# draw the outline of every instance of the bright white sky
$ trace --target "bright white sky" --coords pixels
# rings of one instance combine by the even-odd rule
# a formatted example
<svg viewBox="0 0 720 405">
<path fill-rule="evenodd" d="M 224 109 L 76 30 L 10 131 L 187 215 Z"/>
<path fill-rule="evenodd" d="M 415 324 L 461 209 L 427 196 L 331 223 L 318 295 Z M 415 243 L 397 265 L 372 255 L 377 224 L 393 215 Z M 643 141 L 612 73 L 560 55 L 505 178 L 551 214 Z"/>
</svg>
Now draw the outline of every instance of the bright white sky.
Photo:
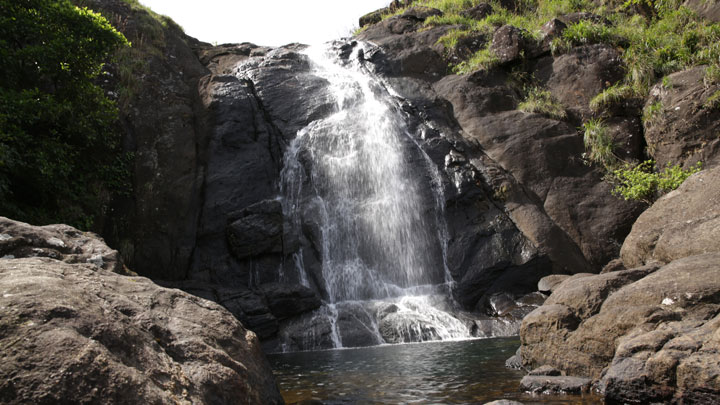
<svg viewBox="0 0 720 405">
<path fill-rule="evenodd" d="M 184 28 L 187 34 L 205 42 L 230 43 L 251 42 L 257 45 L 278 46 L 294 42 L 309 44 L 317 44 L 349 35 L 358 25 L 358 18 L 365 14 L 388 5 L 392 0 L 224 0 L 140 0 L 140 2 L 160 14 L 167 15 Z"/>
</svg>

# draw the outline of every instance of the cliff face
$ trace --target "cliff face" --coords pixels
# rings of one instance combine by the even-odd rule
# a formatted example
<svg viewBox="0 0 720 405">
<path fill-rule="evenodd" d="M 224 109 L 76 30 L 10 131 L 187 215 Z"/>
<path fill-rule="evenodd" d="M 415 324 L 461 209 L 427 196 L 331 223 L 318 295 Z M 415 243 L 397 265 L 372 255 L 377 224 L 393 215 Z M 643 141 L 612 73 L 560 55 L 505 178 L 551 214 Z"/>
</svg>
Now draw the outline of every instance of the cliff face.
<svg viewBox="0 0 720 405">
<path fill-rule="evenodd" d="M 337 43 L 334 50 L 342 61 L 360 46 L 359 61 L 397 95 L 396 100 L 417 143 L 437 168 L 441 177 L 448 228 L 447 265 L 456 284 L 454 295 L 463 308 L 494 313 L 491 301 L 500 294 L 518 296 L 533 291 L 538 280 L 549 273 L 595 272 L 620 253 L 620 246 L 643 206 L 613 197 L 600 169 L 583 163 L 584 144 L 577 127 L 591 114 L 590 101 L 594 95 L 623 78 L 625 67 L 616 48 L 601 44 L 575 46 L 558 56 L 550 53 L 549 42 L 566 24 L 598 17 L 577 12 L 550 22 L 542 40 L 528 41 L 511 26 L 499 27 L 492 37 L 479 35 L 447 50 L 438 40 L 457 26 L 424 27 L 425 19 L 443 14 L 438 10 L 418 7 L 368 27 L 356 38 L 369 44 Z M 317 307 L 323 294 L 315 224 L 303 224 L 301 235 L 289 235 L 278 196 L 283 153 L 299 129 L 328 112 L 327 83 L 314 75 L 300 44 L 273 49 L 247 44 L 211 46 L 188 37 L 172 25 L 146 19 L 145 12 L 118 0 L 94 1 L 93 6 L 111 16 L 130 39 L 141 40 L 151 27 L 157 37 L 150 52 L 136 54 L 145 64 L 134 95 L 122 109 L 128 149 L 136 153 L 134 197 L 118 205 L 105 233 L 112 244 L 119 246 L 133 270 L 220 303 L 263 338 L 272 339 L 283 322 Z M 690 144 L 681 125 L 668 127 L 640 121 L 640 105 L 635 101 L 604 118 L 622 157 L 642 159 L 644 145 L 657 145 L 657 160 L 685 164 L 688 150 L 714 164 L 717 143 L 704 133 Z M 522 97 L 515 79 L 519 74 L 531 76 L 565 106 L 564 119 L 517 110 Z M 712 91 L 679 81 L 675 88 L 650 92 L 667 104 L 661 118 L 674 123 L 694 94 L 707 98 Z M 498 67 L 463 75 L 448 74 L 448 63 L 489 43 L 501 60 Z M 281 280 L 280 273 L 295 266 L 293 256 L 301 252 L 312 279 L 310 289 L 293 280 Z M 683 117 L 690 122 L 714 122 L 712 111 Z M 467 13 L 483 13 L 477 7 Z"/>
</svg>

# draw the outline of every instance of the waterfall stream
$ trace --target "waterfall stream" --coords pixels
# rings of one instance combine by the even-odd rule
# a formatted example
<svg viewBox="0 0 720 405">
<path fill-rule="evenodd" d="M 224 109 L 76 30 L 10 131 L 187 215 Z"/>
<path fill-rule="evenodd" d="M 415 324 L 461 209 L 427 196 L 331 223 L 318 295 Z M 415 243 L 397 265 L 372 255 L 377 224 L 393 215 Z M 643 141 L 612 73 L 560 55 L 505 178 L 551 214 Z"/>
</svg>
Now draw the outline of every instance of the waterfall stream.
<svg viewBox="0 0 720 405">
<path fill-rule="evenodd" d="M 300 131 L 286 150 L 281 180 L 283 209 L 292 233 L 306 235 L 320 260 L 320 271 L 307 269 L 302 251 L 295 254 L 296 279 L 306 286 L 313 279 L 326 304 L 305 321 L 307 333 L 300 349 L 326 348 L 318 337 L 318 324 L 324 324 L 333 347 L 351 346 L 358 335 L 371 335 L 360 340 L 376 344 L 466 338 L 470 333 L 464 322 L 452 315 L 445 252 L 447 234 L 443 216 L 443 199 L 438 171 L 420 148 L 405 124 L 403 115 L 387 88 L 365 69 L 358 56 L 362 43 L 347 60 L 338 59 L 328 48 L 309 48 L 306 52 L 314 69 L 314 75 L 327 81 L 333 109 L 323 118 L 315 120 Z M 340 327 L 354 324 L 353 333 L 345 333 Z"/>
</svg>

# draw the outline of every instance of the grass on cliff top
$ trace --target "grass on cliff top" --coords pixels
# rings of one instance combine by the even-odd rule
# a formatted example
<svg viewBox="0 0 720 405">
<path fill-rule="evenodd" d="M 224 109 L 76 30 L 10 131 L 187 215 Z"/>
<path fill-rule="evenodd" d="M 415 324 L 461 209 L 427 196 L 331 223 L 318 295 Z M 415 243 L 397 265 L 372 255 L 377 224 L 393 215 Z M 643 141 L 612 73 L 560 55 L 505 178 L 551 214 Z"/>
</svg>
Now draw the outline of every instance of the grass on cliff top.
<svg viewBox="0 0 720 405">
<path fill-rule="evenodd" d="M 116 53 L 115 58 L 119 80 L 118 93 L 118 103 L 122 111 L 128 108 L 132 101 L 142 90 L 142 83 L 138 78 L 148 72 L 147 59 L 154 56 L 162 57 L 166 43 L 166 30 L 174 30 L 184 32 L 181 26 L 176 23 L 169 17 L 154 12 L 148 7 L 143 5 L 137 0 L 121 0 L 130 7 L 131 11 L 130 15 L 122 15 L 109 12 L 103 13 L 115 28 L 124 33 L 132 46 L 121 49 Z M 77 1 L 82 4 L 82 0 Z"/>
<path fill-rule="evenodd" d="M 682 6 L 682 0 L 609 0 L 600 4 L 587 0 L 519 0 L 515 12 L 501 7 L 497 1 L 489 1 L 493 12 L 484 18 L 477 20 L 461 15 L 462 11 L 479 4 L 478 0 L 418 0 L 407 7 L 396 10 L 384 18 L 402 13 L 409 7 L 422 6 L 436 8 L 444 12 L 443 16 L 432 16 L 425 21 L 426 26 L 453 25 L 459 26 L 438 41 L 450 50 L 457 45 L 459 39 L 477 32 L 492 34 L 496 28 L 508 24 L 523 29 L 528 39 L 539 39 L 541 26 L 551 19 L 574 12 L 589 12 L 605 18 L 609 24 L 585 20 L 568 26 L 561 37 L 554 40 L 551 47 L 554 53 L 565 52 L 575 46 L 598 43 L 607 43 L 619 49 L 628 68 L 626 78 L 619 84 L 606 90 L 609 94 L 599 94 L 593 105 L 598 111 L 608 107 L 620 99 L 630 97 L 644 97 L 652 85 L 664 76 L 696 65 L 707 64 L 713 69 L 720 70 L 720 25 L 703 20 L 692 11 Z M 487 46 L 454 67 L 456 73 L 467 73 L 480 69 L 489 69 L 496 65 L 488 42 Z"/>
</svg>

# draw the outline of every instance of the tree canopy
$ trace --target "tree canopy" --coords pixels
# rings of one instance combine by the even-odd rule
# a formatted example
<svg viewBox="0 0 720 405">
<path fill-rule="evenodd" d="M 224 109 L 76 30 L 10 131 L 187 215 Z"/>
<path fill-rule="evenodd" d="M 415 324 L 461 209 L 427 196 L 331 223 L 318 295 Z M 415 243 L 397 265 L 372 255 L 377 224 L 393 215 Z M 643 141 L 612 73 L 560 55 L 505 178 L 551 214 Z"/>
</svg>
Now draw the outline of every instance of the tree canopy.
<svg viewBox="0 0 720 405">
<path fill-rule="evenodd" d="M 86 228 L 91 225 L 91 219 L 106 199 L 107 193 L 119 182 L 124 182 L 119 130 L 114 129 L 117 116 L 115 104 L 97 84 L 104 64 L 116 50 L 129 44 L 124 36 L 113 28 L 104 17 L 85 8 L 78 8 L 68 0 L 0 0 L 0 214 L 35 223 L 64 222 Z"/>
</svg>

